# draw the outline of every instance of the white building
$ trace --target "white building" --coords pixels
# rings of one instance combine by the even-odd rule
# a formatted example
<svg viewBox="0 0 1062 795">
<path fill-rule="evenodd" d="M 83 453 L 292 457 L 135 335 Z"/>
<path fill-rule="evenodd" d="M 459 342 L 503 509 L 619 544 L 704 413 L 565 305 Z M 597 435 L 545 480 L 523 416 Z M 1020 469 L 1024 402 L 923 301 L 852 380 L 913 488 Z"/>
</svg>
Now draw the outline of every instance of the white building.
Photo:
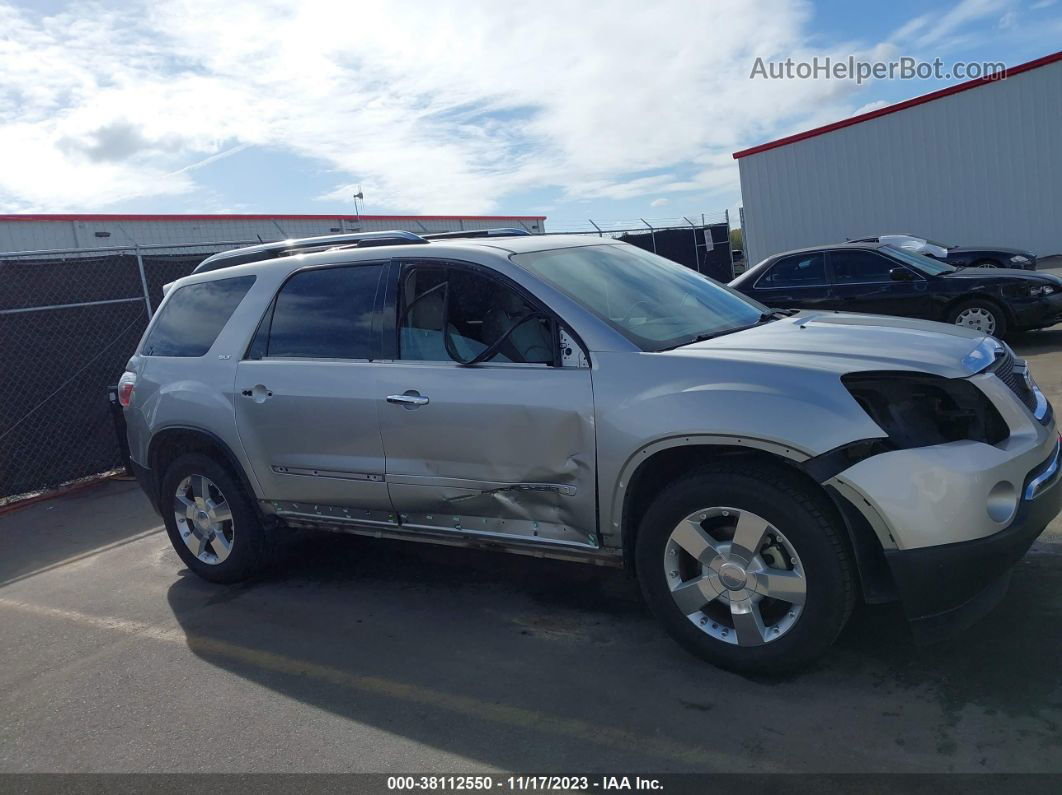
<svg viewBox="0 0 1062 795">
<path fill-rule="evenodd" d="M 987 245 L 1026 249 L 1042 257 L 1062 252 L 1062 51 L 1007 70 L 1006 79 L 971 81 L 735 153 L 738 161 L 744 214 L 746 255 L 750 264 L 784 250 L 885 233 L 909 233 L 955 245 Z"/>
<path fill-rule="evenodd" d="M 402 229 L 416 233 L 442 232 L 497 227 L 517 227 L 536 234 L 544 231 L 545 216 L 471 216 L 289 215 L 136 215 L 77 214 L 73 215 L 0 215 L 0 252 L 31 251 L 140 245 L 145 246 L 198 244 L 212 242 L 247 242 L 270 241 L 347 232 Z"/>
</svg>

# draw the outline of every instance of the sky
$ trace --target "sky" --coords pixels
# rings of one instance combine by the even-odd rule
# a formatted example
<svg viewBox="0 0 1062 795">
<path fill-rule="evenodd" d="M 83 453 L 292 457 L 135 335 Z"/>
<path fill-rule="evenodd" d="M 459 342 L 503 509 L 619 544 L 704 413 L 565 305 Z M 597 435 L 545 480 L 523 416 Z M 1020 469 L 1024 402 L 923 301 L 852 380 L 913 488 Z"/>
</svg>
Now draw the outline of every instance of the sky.
<svg viewBox="0 0 1062 795">
<path fill-rule="evenodd" d="M 362 214 L 460 214 L 547 215 L 547 227 L 575 226 L 584 220 L 669 219 L 734 212 L 741 201 L 735 151 L 959 82 L 955 80 L 767 80 L 750 77 L 755 61 L 810 60 L 813 56 L 885 61 L 905 56 L 926 60 L 1023 62 L 1051 53 L 1062 43 L 1062 0 L 971 0 L 879 3 L 789 0 L 687 0 L 505 3 L 498 0 L 424 0 L 273 3 L 268 0 L 80 2 L 0 0 L 0 213 L 353 213 L 353 192 L 363 191 Z"/>
</svg>

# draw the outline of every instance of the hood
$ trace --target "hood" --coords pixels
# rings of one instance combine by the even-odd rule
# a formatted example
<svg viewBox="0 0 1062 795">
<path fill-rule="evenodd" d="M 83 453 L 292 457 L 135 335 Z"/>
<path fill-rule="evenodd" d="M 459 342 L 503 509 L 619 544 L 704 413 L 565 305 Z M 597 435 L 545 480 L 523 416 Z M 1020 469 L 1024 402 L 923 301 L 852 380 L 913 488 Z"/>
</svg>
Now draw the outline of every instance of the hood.
<svg viewBox="0 0 1062 795">
<path fill-rule="evenodd" d="M 744 362 L 757 361 L 813 370 L 834 372 L 840 375 L 852 372 L 879 370 L 904 370 L 930 373 L 950 378 L 965 377 L 972 373 L 963 363 L 985 339 L 985 334 L 953 325 L 906 318 L 833 312 L 802 312 L 794 316 L 765 323 L 753 328 L 678 348 L 665 354 L 698 358 L 727 359 Z"/>
<path fill-rule="evenodd" d="M 1005 268 L 990 268 L 968 267 L 949 273 L 942 274 L 942 278 L 953 279 L 970 279 L 982 281 L 1012 281 L 1017 280 L 1038 283 L 1046 283 L 1058 287 L 1062 286 L 1062 278 L 1047 272 Z"/>
</svg>

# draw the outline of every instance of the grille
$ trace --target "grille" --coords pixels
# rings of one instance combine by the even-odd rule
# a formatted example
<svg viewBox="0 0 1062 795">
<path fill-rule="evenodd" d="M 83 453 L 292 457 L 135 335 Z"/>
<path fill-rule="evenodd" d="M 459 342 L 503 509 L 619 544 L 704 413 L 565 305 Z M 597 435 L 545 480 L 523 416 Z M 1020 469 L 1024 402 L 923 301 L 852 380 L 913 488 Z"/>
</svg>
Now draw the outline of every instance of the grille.
<svg viewBox="0 0 1062 795">
<path fill-rule="evenodd" d="M 1015 357 L 1008 351 L 997 362 L 994 372 L 1023 403 L 1031 411 L 1035 411 L 1037 403 L 1035 394 L 1028 388 L 1021 369 L 1017 367 Z"/>
</svg>

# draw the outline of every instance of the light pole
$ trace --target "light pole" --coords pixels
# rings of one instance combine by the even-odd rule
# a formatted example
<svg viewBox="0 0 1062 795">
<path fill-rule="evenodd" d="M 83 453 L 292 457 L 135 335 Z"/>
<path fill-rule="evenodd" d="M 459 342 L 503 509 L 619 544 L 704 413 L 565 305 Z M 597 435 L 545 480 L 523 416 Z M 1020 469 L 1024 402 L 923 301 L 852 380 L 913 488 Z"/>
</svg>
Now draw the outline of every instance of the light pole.
<svg viewBox="0 0 1062 795">
<path fill-rule="evenodd" d="M 356 222 L 360 229 L 360 214 L 358 206 L 358 199 L 364 199 L 362 191 L 359 184 L 358 191 L 353 196 L 355 206 L 355 210 Z"/>
</svg>

